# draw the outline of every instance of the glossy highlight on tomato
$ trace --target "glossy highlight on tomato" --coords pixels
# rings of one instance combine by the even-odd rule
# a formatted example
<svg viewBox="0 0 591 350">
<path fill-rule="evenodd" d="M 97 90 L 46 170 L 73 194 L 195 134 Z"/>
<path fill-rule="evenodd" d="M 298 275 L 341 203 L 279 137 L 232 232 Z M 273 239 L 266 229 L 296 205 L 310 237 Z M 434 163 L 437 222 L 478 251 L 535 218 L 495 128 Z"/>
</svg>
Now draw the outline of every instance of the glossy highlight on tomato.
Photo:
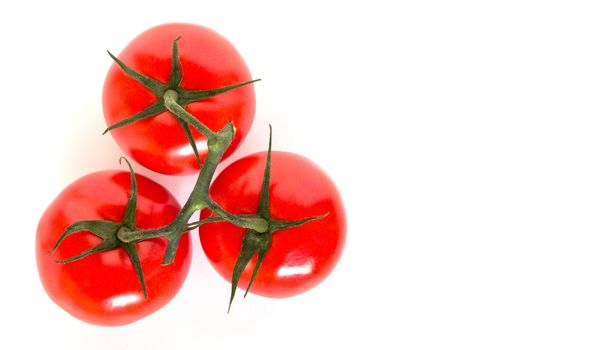
<svg viewBox="0 0 591 350">
<path fill-rule="evenodd" d="M 166 305 L 177 293 L 185 280 L 190 267 L 192 250 L 190 237 L 187 233 L 181 237 L 176 258 L 173 263 L 165 266 L 161 265 L 166 246 L 166 239 L 159 238 L 142 241 L 137 244 L 137 251 L 143 272 L 148 298 L 144 297 L 141 286 L 129 257 L 122 248 L 91 254 L 79 260 L 67 263 L 56 263 L 56 260 L 66 259 L 93 247 L 101 242 L 101 238 L 87 231 L 78 232 L 66 238 L 53 253 L 49 253 L 64 230 L 74 222 L 82 220 L 107 220 L 121 222 L 130 196 L 130 173 L 125 171 L 103 171 L 84 176 L 71 184 L 61 192 L 45 211 L 38 225 L 36 240 L 36 253 L 38 270 L 43 286 L 50 298 L 66 311 L 80 320 L 96 325 L 115 326 L 127 324 L 141 319 Z M 175 218 L 180 208 L 178 202 L 164 187 L 138 173 L 137 178 L 137 193 L 136 226 L 140 228 L 158 228 L 166 225 Z"/>
<path fill-rule="evenodd" d="M 270 207 L 272 218 L 280 220 L 296 220 L 328 214 L 326 217 L 295 227 L 273 233 L 271 246 L 261 265 L 249 292 L 269 297 L 289 297 L 305 292 L 318 284 L 328 276 L 342 255 L 346 236 L 346 223 L 345 212 L 341 197 L 336 187 L 327 174 L 309 159 L 293 153 L 272 151 L 270 183 Z M 211 198 L 232 213 L 256 214 L 258 206 L 267 153 L 261 152 L 243 158 L 226 167 L 214 181 L 210 189 Z M 231 281 L 233 269 L 239 254 L 243 238 L 246 230 L 228 223 L 203 224 L 199 229 L 200 240 L 205 254 L 217 272 L 221 274 L 226 280 Z M 238 283 L 239 288 L 246 289 L 252 275 L 256 260 L 256 255 L 247 266 Z M 211 215 L 211 211 L 202 210 L 201 220 Z"/>
<path fill-rule="evenodd" d="M 178 38 L 178 52 L 181 69 L 181 88 L 188 90 L 208 90 L 251 81 L 251 75 L 245 62 L 234 46 L 225 38 L 213 30 L 194 24 L 172 23 L 157 26 L 144 31 L 129 43 L 116 57 L 132 69 L 157 80 L 164 84 L 168 82 L 171 72 L 173 42 Z M 183 175 L 197 173 L 199 165 L 184 130 L 171 112 L 166 111 L 156 115 L 110 131 L 116 141 L 125 153 L 142 165 L 156 172 L 173 175 Z M 252 125 L 255 111 L 255 101 L 254 86 L 250 84 L 225 93 L 187 104 L 185 109 L 216 133 L 232 120 L 236 129 L 234 139 L 224 155 L 229 156 L 243 140 Z M 103 108 L 105 120 L 109 126 L 140 112 L 156 102 L 157 97 L 125 72 L 114 62 L 107 74 L 103 89 Z M 192 127 L 192 134 L 202 159 L 207 155 L 207 139 Z"/>
</svg>

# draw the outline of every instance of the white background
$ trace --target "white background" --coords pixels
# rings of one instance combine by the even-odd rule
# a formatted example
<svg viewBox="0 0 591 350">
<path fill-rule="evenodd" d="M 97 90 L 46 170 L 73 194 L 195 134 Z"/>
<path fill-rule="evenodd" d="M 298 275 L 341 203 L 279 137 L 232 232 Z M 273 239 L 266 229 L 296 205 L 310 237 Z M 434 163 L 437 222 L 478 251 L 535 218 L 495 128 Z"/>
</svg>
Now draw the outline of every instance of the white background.
<svg viewBox="0 0 591 350">
<path fill-rule="evenodd" d="M 3 175 L 0 190 L 3 205 L 0 259 L 0 294 L 1 348 L 86 349 L 310 349 L 351 347 L 370 349 L 587 349 L 591 347 L 591 14 L 588 1 L 369 1 L 147 1 L 78 1 L 4 1 L 0 6 L 0 58 L 1 144 Z M 274 148 L 301 153 L 321 165 L 341 188 L 348 214 L 348 240 L 341 263 L 326 281 L 308 293 L 290 299 L 276 300 L 251 295 L 234 303 L 231 315 L 226 314 L 229 286 L 206 262 L 197 239 L 189 278 L 176 298 L 157 313 L 132 325 L 116 328 L 93 327 L 74 319 L 49 300 L 38 281 L 34 255 L 36 223 L 47 205 L 64 187 L 85 173 L 119 167 L 121 152 L 110 136 L 100 136 L 105 126 L 101 106 L 102 83 L 111 62 L 105 51 L 119 52 L 134 36 L 153 25 L 176 21 L 199 23 L 214 29 L 234 42 L 257 79 L 257 116 L 251 133 L 232 159 L 266 148 L 267 123 L 274 124 Z M 136 165 L 137 171 L 161 182 L 183 202 L 194 178 L 160 176 Z"/>
</svg>

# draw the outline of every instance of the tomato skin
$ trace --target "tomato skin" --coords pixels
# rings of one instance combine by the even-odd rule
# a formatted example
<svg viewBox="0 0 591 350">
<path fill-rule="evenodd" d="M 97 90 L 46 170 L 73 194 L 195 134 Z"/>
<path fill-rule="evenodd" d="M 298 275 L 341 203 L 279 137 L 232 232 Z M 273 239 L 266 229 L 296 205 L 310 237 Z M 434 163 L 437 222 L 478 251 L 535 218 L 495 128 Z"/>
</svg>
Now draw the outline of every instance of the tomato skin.
<svg viewBox="0 0 591 350">
<path fill-rule="evenodd" d="M 103 171 L 84 176 L 66 187 L 48 207 L 39 222 L 36 239 L 36 254 L 38 270 L 44 288 L 52 300 L 73 316 L 88 323 L 105 326 L 118 326 L 136 321 L 160 309 L 174 297 L 184 282 L 190 266 L 192 250 L 190 237 L 187 233 L 181 237 L 176 258 L 171 265 L 161 266 L 167 241 L 161 238 L 138 242 L 137 250 L 144 275 L 148 298 L 144 298 L 139 281 L 129 257 L 122 248 L 93 254 L 76 261 L 63 264 L 54 261 L 68 258 L 97 245 L 102 239 L 87 231 L 78 232 L 66 238 L 54 253 L 48 254 L 65 229 L 74 222 L 82 220 L 108 220 L 122 222 L 130 191 L 130 173 L 123 171 Z M 180 209 L 178 202 L 166 189 L 146 177 L 136 174 L 138 190 L 136 217 L 136 227 L 141 228 L 155 228 L 163 226 L 173 220 Z"/>
<path fill-rule="evenodd" d="M 198 25 L 179 23 L 172 23 L 157 26 L 144 31 L 129 43 L 117 57 L 131 68 L 163 83 L 168 83 L 172 60 L 172 47 L 174 39 L 180 36 L 178 43 L 179 57 L 182 75 L 181 88 L 192 90 L 207 90 L 240 83 L 252 80 L 248 67 L 238 52 L 230 42 L 216 32 Z M 169 111 L 158 115 L 111 131 L 114 138 L 124 152 L 143 166 L 160 173 L 172 175 L 183 175 L 197 173 L 199 165 L 182 128 Z M 187 111 L 197 118 L 211 129 L 217 132 L 232 120 L 237 130 L 234 139 L 224 156 L 231 154 L 242 141 L 251 127 L 255 111 L 255 97 L 253 84 L 248 85 L 201 101 L 191 103 L 186 106 Z M 124 73 L 117 64 L 113 63 L 107 75 L 103 90 L 103 110 L 107 125 L 112 125 L 143 110 L 156 101 L 156 96 Z M 192 128 L 192 132 L 202 158 L 207 155 L 206 138 Z"/>
<path fill-rule="evenodd" d="M 337 188 L 325 172 L 307 158 L 292 153 L 272 151 L 272 156 L 270 184 L 270 205 L 272 218 L 283 220 L 297 220 L 309 217 L 328 214 L 325 218 L 309 222 L 301 226 L 279 231 L 273 233 L 271 247 L 264 260 L 249 291 L 256 294 L 274 298 L 290 297 L 307 291 L 325 279 L 336 265 L 343 251 L 346 235 L 346 222 L 344 206 Z M 209 189 L 213 200 L 232 213 L 242 213 L 253 214 L 257 212 L 266 157 L 266 152 L 251 155 L 234 162 L 221 172 Z M 204 224 L 199 230 L 200 239 L 204 252 L 216 271 L 229 281 L 240 250 L 245 230 L 228 223 Z M 256 254 L 246 268 L 237 286 L 244 289 L 248 286 L 257 257 Z M 210 211 L 204 210 L 200 213 L 202 219 L 210 215 Z"/>
</svg>

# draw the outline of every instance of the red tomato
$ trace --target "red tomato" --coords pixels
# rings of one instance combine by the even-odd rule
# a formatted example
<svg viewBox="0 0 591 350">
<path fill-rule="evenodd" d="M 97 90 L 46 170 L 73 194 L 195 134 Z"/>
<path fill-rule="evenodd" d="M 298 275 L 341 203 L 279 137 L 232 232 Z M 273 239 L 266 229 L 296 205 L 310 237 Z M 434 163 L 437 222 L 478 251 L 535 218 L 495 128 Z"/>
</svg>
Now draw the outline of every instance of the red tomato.
<svg viewBox="0 0 591 350">
<path fill-rule="evenodd" d="M 345 242 L 346 230 L 345 210 L 339 193 L 332 181 L 323 170 L 306 158 L 292 153 L 272 151 L 270 186 L 270 207 L 272 218 L 282 220 L 297 220 L 327 214 L 324 218 L 309 222 L 303 225 L 273 233 L 271 247 L 263 261 L 249 292 L 270 297 L 290 297 L 308 290 L 324 280 L 336 265 L 342 253 Z M 210 191 L 213 200 L 232 213 L 256 214 L 266 160 L 266 153 L 262 152 L 245 157 L 233 163 L 221 172 L 212 185 Z M 245 230 L 228 223 L 215 223 L 202 225 L 199 230 L 202 247 L 207 257 L 214 267 L 226 280 L 231 281 L 232 272 L 240 250 Z M 246 268 L 240 279 L 238 286 L 243 289 L 247 287 L 253 272 L 257 256 L 255 255 Z M 209 211 L 205 210 L 200 213 L 202 219 L 210 215 Z"/>
<path fill-rule="evenodd" d="M 117 57 L 129 67 L 164 84 L 168 82 L 171 70 L 173 41 L 179 36 L 178 49 L 182 77 L 180 88 L 187 90 L 207 90 L 250 81 L 251 76 L 247 66 L 239 53 L 228 40 L 208 28 L 191 24 L 165 24 L 148 29 L 130 42 Z M 147 168 L 161 173 L 178 175 L 196 173 L 199 166 L 185 133 L 172 114 L 167 111 L 157 115 L 111 131 L 114 138 L 119 145 L 128 155 Z M 185 109 L 216 133 L 232 120 L 236 129 L 235 138 L 226 153 L 228 156 L 241 143 L 252 125 L 255 109 L 254 86 L 250 84 L 228 92 L 196 102 L 189 103 Z M 158 99 L 154 94 L 124 73 L 118 65 L 113 63 L 104 83 L 103 96 L 103 107 L 105 119 L 109 126 L 145 109 Z M 206 138 L 192 128 L 192 133 L 202 158 L 207 155 Z"/>
<path fill-rule="evenodd" d="M 166 245 L 166 239 L 153 239 L 137 243 L 137 251 L 144 275 L 148 298 L 144 298 L 141 286 L 130 259 L 122 248 L 92 254 L 74 262 L 62 264 L 54 261 L 71 257 L 99 244 L 103 240 L 88 231 L 78 232 L 66 238 L 52 254 L 48 254 L 66 227 L 75 222 L 83 220 L 99 220 L 122 221 L 130 193 L 130 173 L 123 171 L 103 171 L 84 176 L 64 189 L 45 211 L 38 225 L 36 241 L 36 253 L 38 269 L 42 283 L 49 296 L 62 308 L 77 318 L 93 324 L 111 326 L 127 324 L 147 316 L 167 304 L 176 294 L 186 278 L 191 260 L 191 243 L 189 235 L 185 234 L 181 238 L 176 258 L 171 265 L 161 266 Z M 178 202 L 165 188 L 145 177 L 136 174 L 138 190 L 136 214 L 136 227 L 141 228 L 155 228 L 164 226 L 174 219 L 180 208 Z"/>
</svg>

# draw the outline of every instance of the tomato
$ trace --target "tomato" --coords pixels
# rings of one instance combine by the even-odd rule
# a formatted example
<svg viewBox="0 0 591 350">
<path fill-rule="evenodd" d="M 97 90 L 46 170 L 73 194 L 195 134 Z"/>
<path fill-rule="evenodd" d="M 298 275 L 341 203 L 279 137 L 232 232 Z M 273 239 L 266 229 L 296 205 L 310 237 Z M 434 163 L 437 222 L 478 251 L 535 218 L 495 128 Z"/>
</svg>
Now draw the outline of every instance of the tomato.
<svg viewBox="0 0 591 350">
<path fill-rule="evenodd" d="M 346 221 L 344 207 L 338 190 L 327 174 L 311 161 L 301 156 L 292 153 L 272 151 L 271 159 L 270 186 L 270 212 L 273 219 L 282 220 L 298 220 L 315 216 L 328 215 L 320 219 L 308 222 L 300 226 L 278 231 L 273 233 L 270 247 L 250 288 L 249 292 L 269 297 L 290 297 L 311 289 L 327 277 L 336 265 L 343 251 L 346 235 Z M 256 214 L 258 206 L 267 154 L 263 152 L 248 156 L 233 163 L 223 170 L 214 181 L 210 189 L 211 198 L 224 208 L 234 214 Z M 226 279 L 231 282 L 233 269 L 238 257 L 246 230 L 235 226 L 228 222 L 203 224 L 198 231 L 204 252 L 216 271 Z M 248 264 L 238 283 L 239 288 L 246 290 L 256 264 L 256 254 Z M 202 219 L 212 215 L 207 209 L 201 212 Z"/>
<path fill-rule="evenodd" d="M 112 326 L 130 323 L 149 315 L 167 304 L 176 294 L 185 280 L 190 266 L 192 250 L 189 234 L 184 234 L 181 238 L 176 258 L 171 265 L 161 266 L 166 246 L 166 239 L 158 238 L 139 242 L 136 247 L 144 278 L 147 294 L 145 298 L 130 258 L 122 248 L 91 254 L 79 260 L 67 263 L 56 262 L 76 255 L 99 244 L 102 239 L 88 231 L 82 231 L 65 238 L 53 253 L 49 253 L 64 230 L 72 223 L 83 220 L 108 220 L 118 222 L 122 221 L 130 193 L 130 173 L 123 171 L 102 171 L 82 177 L 63 190 L 45 211 L 38 225 L 36 240 L 36 254 L 38 270 L 43 286 L 51 299 L 70 314 L 81 320 L 97 325 Z M 162 227 L 174 219 L 180 208 L 178 202 L 165 188 L 145 177 L 137 175 L 137 203 L 135 225 L 141 229 Z"/>
<path fill-rule="evenodd" d="M 217 33 L 200 25 L 174 23 L 157 26 L 147 30 L 131 41 L 117 57 L 130 68 L 164 84 L 168 83 L 171 73 L 173 41 L 179 37 L 178 50 L 181 77 L 180 88 L 187 90 L 208 90 L 251 81 L 251 76 L 247 66 L 239 53 L 229 41 Z M 156 115 L 110 131 L 121 148 L 132 158 L 144 166 L 159 173 L 178 175 L 196 173 L 200 167 L 184 131 L 170 111 L 165 111 Z M 230 155 L 242 141 L 252 125 L 255 109 L 254 88 L 251 84 L 186 105 L 186 110 L 216 133 L 232 120 L 236 129 L 234 140 L 224 155 Z M 114 62 L 104 82 L 103 95 L 104 116 L 108 125 L 112 125 L 145 109 L 157 101 L 156 95 L 126 74 Z M 207 155 L 206 138 L 191 127 L 201 159 Z"/>
</svg>

